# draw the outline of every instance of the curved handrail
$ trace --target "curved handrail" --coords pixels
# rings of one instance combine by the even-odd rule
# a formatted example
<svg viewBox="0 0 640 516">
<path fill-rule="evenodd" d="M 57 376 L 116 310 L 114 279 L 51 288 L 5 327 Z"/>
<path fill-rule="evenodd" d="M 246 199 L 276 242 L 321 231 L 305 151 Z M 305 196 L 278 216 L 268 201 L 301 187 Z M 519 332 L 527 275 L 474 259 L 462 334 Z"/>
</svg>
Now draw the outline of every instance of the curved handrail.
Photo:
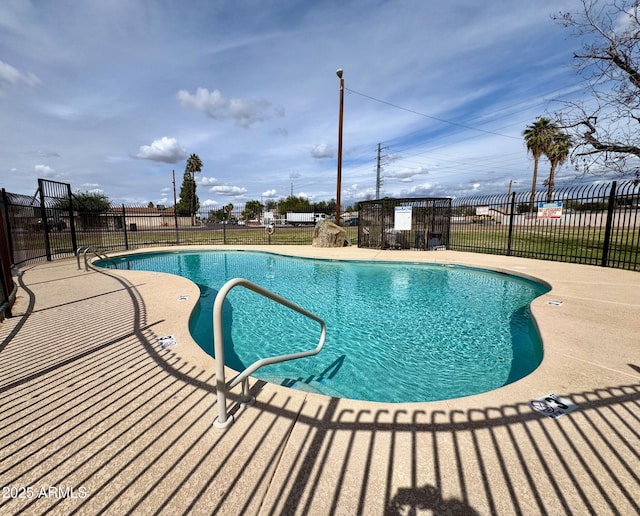
<svg viewBox="0 0 640 516">
<path fill-rule="evenodd" d="M 233 421 L 233 415 L 228 414 L 226 404 L 226 391 L 243 382 L 242 402 L 250 404 L 251 400 L 248 391 L 248 377 L 258 369 L 266 365 L 315 355 L 322 349 L 326 336 L 326 325 L 323 319 L 286 299 L 262 287 L 243 278 L 235 278 L 226 282 L 221 288 L 215 298 L 213 310 L 214 348 L 216 363 L 216 378 L 218 409 L 218 416 L 214 421 L 214 426 L 218 428 L 227 428 Z M 224 339 L 222 310 L 225 299 L 230 290 L 238 286 L 242 286 L 249 289 L 301 314 L 319 323 L 321 327 L 321 333 L 318 345 L 312 350 L 265 358 L 256 361 L 227 383 L 225 382 Z"/>
<path fill-rule="evenodd" d="M 81 270 L 80 259 L 80 254 L 82 251 L 86 252 L 89 248 L 89 246 L 81 246 L 77 248 L 76 252 L 77 264 L 78 270 Z"/>
<path fill-rule="evenodd" d="M 87 257 L 87 253 L 90 252 L 98 258 L 102 260 L 111 262 L 117 270 L 117 263 L 107 255 L 91 249 L 90 247 L 85 247 L 83 252 L 85 269 L 85 272 L 88 272 L 89 268 L 89 263 Z M 78 258 L 78 266 L 79 264 L 79 256 Z M 81 248 L 77 249 L 80 250 Z"/>
</svg>

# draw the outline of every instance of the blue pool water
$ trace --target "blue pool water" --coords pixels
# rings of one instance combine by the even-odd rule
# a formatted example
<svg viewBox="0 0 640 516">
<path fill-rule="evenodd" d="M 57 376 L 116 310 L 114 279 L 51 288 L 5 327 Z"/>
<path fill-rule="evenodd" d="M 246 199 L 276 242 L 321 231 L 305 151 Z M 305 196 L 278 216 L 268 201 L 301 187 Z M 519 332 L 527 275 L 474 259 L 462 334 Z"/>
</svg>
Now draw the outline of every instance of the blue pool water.
<svg viewBox="0 0 640 516">
<path fill-rule="evenodd" d="M 243 277 L 288 299 L 323 318 L 328 326 L 324 349 L 316 356 L 264 367 L 253 375 L 259 378 L 295 388 L 341 397 L 374 401 L 397 402 L 444 400 L 489 391 L 518 380 L 532 372 L 542 361 L 542 346 L 528 309 L 531 301 L 548 290 L 546 286 L 517 277 L 478 269 L 426 264 L 332 261 L 291 258 L 268 253 L 235 251 L 187 251 L 136 255 L 119 258 L 119 268 L 173 273 L 190 279 L 200 286 L 201 299 L 190 321 L 191 334 L 201 347 L 213 356 L 212 306 L 219 288 L 229 279 Z M 241 287 L 237 287 L 229 293 L 223 312 L 225 324 L 225 359 L 230 367 L 240 371 L 260 358 L 312 349 L 317 345 L 320 333 L 317 323 Z"/>
</svg>

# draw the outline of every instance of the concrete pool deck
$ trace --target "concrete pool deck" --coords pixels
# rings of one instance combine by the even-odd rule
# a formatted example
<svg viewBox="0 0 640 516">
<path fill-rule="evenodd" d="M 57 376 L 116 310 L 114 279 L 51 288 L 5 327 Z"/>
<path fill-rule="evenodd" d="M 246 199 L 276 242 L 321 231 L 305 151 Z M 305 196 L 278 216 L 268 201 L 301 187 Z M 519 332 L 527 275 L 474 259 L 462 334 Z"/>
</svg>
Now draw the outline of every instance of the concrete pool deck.
<svg viewBox="0 0 640 516">
<path fill-rule="evenodd" d="M 546 350 L 542 365 L 524 380 L 488 393 L 440 402 L 389 404 L 331 398 L 252 380 L 256 404 L 237 412 L 237 419 L 225 432 L 212 426 L 216 414 L 215 361 L 199 349 L 188 334 L 188 319 L 200 292 L 192 282 L 172 275 L 143 272 L 78 270 L 75 258 L 23 266 L 14 316 L 0 324 L 0 387 L 2 406 L 0 429 L 0 514 L 38 514 L 315 514 L 636 514 L 640 512 L 640 273 L 599 267 L 457 252 L 384 251 L 352 248 L 321 249 L 304 246 L 253 246 L 244 248 L 308 257 L 462 264 L 510 272 L 547 281 L 553 289 L 533 302 L 532 307 Z M 553 392 L 578 406 L 574 411 L 553 420 L 531 409 L 529 402 Z M 157 338 L 173 334 L 178 345 L 162 350 Z"/>
</svg>

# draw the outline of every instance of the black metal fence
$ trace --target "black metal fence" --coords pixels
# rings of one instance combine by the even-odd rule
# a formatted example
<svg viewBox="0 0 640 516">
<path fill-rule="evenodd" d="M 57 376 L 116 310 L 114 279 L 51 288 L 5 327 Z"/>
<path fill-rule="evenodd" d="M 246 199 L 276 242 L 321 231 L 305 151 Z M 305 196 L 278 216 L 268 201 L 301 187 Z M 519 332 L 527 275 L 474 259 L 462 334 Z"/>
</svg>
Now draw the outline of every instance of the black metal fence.
<svg viewBox="0 0 640 516">
<path fill-rule="evenodd" d="M 433 250 L 447 247 L 449 243 L 450 224 L 452 200 L 448 198 L 405 198 L 401 199 L 385 199 L 362 202 L 358 204 L 359 219 L 358 242 L 358 247 L 370 247 L 384 249 L 406 249 Z"/>
<path fill-rule="evenodd" d="M 551 203 L 546 203 L 547 191 L 538 191 L 532 201 L 528 192 L 472 198 L 389 199 L 359 203 L 359 212 L 345 213 L 341 221 L 351 242 L 363 247 L 430 250 L 446 248 L 456 250 L 564 261 L 640 271 L 640 186 L 634 181 L 619 183 L 614 182 L 556 190 Z M 326 216 L 318 213 L 278 213 L 265 210 L 254 219 L 247 220 L 242 206 L 220 216 L 204 210 L 195 217 L 178 215 L 172 207 L 154 206 L 111 205 L 99 210 L 85 206 L 72 195 L 70 185 L 39 179 L 37 192 L 31 196 L 2 192 L 0 206 L 9 252 L 2 256 L 2 267 L 5 272 L 12 265 L 42 259 L 50 260 L 71 255 L 80 247 L 88 246 L 97 250 L 124 250 L 147 247 L 198 244 L 206 245 L 311 244 L 316 221 Z M 403 217 L 403 209 L 411 212 L 408 229 L 397 229 L 395 217 Z"/>
<path fill-rule="evenodd" d="M 514 193 L 510 195 L 457 199 L 453 200 L 449 249 L 570 262 L 634 270 L 640 270 L 640 185 L 633 181 L 619 183 L 613 182 L 556 190 L 551 202 L 546 202 L 547 191 L 537 191 L 532 203 L 529 193 Z"/>
<path fill-rule="evenodd" d="M 0 209 L 0 322 L 7 316 L 11 316 L 11 308 L 15 298 L 15 283 L 13 279 L 11 266 L 12 262 L 9 250 L 9 236 L 6 225 L 4 212 Z"/>
<path fill-rule="evenodd" d="M 71 192 L 70 185 L 41 179 L 34 195 L 11 194 L 2 189 L 0 208 L 5 218 L 4 226 L 7 232 L 10 263 L 17 265 L 40 259 L 50 260 L 73 255 L 78 248 L 87 246 L 99 251 L 132 249 L 146 247 L 199 244 L 204 245 L 229 244 L 263 245 L 274 244 L 311 244 L 316 221 L 328 217 L 322 213 L 289 213 L 280 215 L 266 210 L 255 219 L 245 220 L 242 206 L 225 213 L 221 219 L 219 211 L 203 210 L 193 217 L 176 213 L 173 207 L 114 204 L 100 209 L 93 206 L 84 206 Z M 350 224 L 354 221 L 345 214 L 344 222 L 349 239 L 355 243 L 357 238 L 357 226 Z"/>
</svg>

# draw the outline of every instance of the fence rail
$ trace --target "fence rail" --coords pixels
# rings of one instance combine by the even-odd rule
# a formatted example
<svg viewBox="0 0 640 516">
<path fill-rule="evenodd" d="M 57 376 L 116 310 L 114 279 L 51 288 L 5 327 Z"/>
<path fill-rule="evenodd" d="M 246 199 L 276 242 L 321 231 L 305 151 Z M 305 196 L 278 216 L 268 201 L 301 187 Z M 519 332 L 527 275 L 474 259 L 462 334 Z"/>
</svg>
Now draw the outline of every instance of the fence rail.
<svg viewBox="0 0 640 516">
<path fill-rule="evenodd" d="M 411 229 L 407 233 L 392 231 L 397 245 L 392 246 L 386 235 L 393 227 L 393 210 L 375 200 L 361 204 L 362 212 L 345 214 L 343 221 L 348 240 L 361 246 L 384 245 L 391 248 L 430 250 L 436 237 L 447 249 L 580 263 L 640 271 L 640 185 L 633 181 L 597 184 L 556 190 L 549 205 L 545 191 L 538 191 L 532 203 L 529 192 L 459 199 L 405 199 L 404 204 L 411 207 L 413 218 Z M 71 193 L 70 185 L 41 179 L 34 195 L 11 194 L 2 189 L 0 204 L 4 237 L 0 231 L 4 251 L 0 256 L 3 273 L 0 296 L 0 307 L 6 302 L 12 285 L 10 267 L 36 260 L 50 260 L 73 255 L 75 249 L 84 245 L 100 251 L 123 250 L 147 247 L 198 244 L 207 245 L 226 244 L 249 245 L 290 244 L 311 245 L 315 216 L 308 217 L 310 224 L 296 223 L 282 215 L 265 212 L 259 220 L 244 220 L 242 206 L 228 213 L 225 220 L 214 219 L 204 211 L 196 217 L 178 215 L 171 208 L 114 204 L 101 210 L 91 209 L 78 202 Z M 377 232 L 370 226 L 377 209 L 385 216 Z M 563 203 L 561 210 L 548 210 L 557 202 Z M 389 206 L 399 204 L 396 198 Z"/>
</svg>

